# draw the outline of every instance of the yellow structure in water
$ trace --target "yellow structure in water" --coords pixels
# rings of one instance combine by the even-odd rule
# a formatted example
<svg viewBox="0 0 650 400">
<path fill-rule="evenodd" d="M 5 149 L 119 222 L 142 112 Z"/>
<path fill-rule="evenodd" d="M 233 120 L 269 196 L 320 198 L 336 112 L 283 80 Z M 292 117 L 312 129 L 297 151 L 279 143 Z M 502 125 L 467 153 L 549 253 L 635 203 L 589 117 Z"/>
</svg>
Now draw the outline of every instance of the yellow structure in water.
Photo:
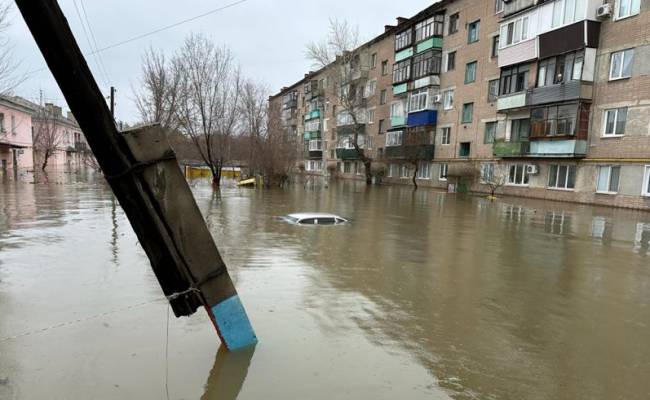
<svg viewBox="0 0 650 400">
<path fill-rule="evenodd" d="M 185 166 L 185 177 L 188 179 L 207 178 L 212 176 L 211 171 L 208 167 L 201 167 Z M 231 179 L 240 179 L 241 175 L 241 168 L 237 167 L 224 167 L 222 170 L 222 178 Z"/>
</svg>

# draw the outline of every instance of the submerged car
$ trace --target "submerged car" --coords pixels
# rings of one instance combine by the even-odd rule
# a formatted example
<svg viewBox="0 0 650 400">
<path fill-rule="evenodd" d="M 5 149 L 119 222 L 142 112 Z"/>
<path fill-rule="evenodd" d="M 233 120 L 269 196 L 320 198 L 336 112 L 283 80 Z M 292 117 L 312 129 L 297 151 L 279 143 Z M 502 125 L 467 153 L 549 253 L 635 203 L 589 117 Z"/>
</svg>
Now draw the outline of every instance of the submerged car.
<svg viewBox="0 0 650 400">
<path fill-rule="evenodd" d="M 342 217 L 333 214 L 323 213 L 296 213 L 294 214 L 290 214 L 284 217 L 285 220 L 291 223 L 301 225 L 337 225 L 344 224 L 349 222 L 348 220 Z"/>
</svg>

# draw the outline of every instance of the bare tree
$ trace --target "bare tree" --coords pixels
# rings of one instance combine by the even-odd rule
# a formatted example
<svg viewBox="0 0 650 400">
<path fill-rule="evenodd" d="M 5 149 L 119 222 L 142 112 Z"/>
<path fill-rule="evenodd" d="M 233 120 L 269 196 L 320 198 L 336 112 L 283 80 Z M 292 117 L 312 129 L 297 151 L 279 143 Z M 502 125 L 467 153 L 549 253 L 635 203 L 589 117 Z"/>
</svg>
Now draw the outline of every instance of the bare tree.
<svg viewBox="0 0 650 400">
<path fill-rule="evenodd" d="M 211 170 L 213 177 L 213 186 L 218 187 L 221 183 L 221 171 L 229 156 L 231 141 L 237 128 L 242 80 L 239 68 L 235 63 L 230 51 L 225 47 L 218 47 L 204 35 L 191 35 L 185 41 L 184 45 L 174 58 L 173 67 L 180 78 L 180 89 L 176 117 L 180 131 L 191 138 L 203 160 Z"/>
<path fill-rule="evenodd" d="M 330 91 L 326 94 L 328 98 L 334 98 L 339 106 L 341 118 L 337 122 L 345 121 L 351 128 L 345 137 L 338 139 L 348 141 L 354 149 L 358 157 L 364 164 L 367 185 L 372 183 L 372 160 L 365 150 L 365 137 L 364 130 L 367 116 L 366 103 L 364 93 L 369 65 L 369 56 L 364 49 L 359 49 L 359 32 L 357 27 L 353 27 L 346 21 L 341 21 L 337 19 L 330 19 L 330 26 L 327 38 L 319 42 L 314 42 L 307 44 L 305 54 L 316 66 L 325 69 Z"/>
<path fill-rule="evenodd" d="M 509 175 L 509 170 L 507 165 L 490 163 L 488 164 L 482 164 L 479 168 L 478 172 L 480 177 L 480 182 L 488 187 L 490 191 L 490 197 L 494 198 L 497 191 L 508 183 Z"/>
<path fill-rule="evenodd" d="M 281 111 L 279 105 L 270 105 L 267 111 L 266 130 L 266 135 L 263 146 L 263 151 L 260 155 L 260 157 L 265 177 L 265 183 L 270 184 L 272 180 L 282 187 L 287 182 L 298 157 L 298 151 L 295 139 L 295 135 L 287 132 L 282 124 Z"/>
<path fill-rule="evenodd" d="M 135 102 L 141 117 L 142 123 L 158 123 L 164 128 L 173 130 L 178 127 L 176 115 L 181 86 L 180 68 L 172 68 L 171 62 L 167 60 L 164 54 L 153 49 L 148 49 L 142 58 L 142 77 L 140 81 L 141 90 L 134 90 L 135 94 Z"/>
<path fill-rule="evenodd" d="M 59 116 L 56 114 L 54 109 L 49 109 L 44 107 L 40 107 L 33 119 L 34 123 L 33 139 L 34 147 L 36 153 L 40 159 L 41 165 L 41 170 L 45 173 L 50 158 L 58 151 L 62 151 L 65 138 L 65 131 L 58 128 L 58 120 Z"/>
<path fill-rule="evenodd" d="M 240 106 L 240 112 L 242 121 L 241 125 L 243 148 L 243 152 L 242 156 L 246 159 L 253 174 L 262 173 L 264 168 L 262 155 L 266 149 L 265 146 L 267 140 L 268 98 L 269 89 L 264 85 L 248 79 L 243 85 Z"/>
<path fill-rule="evenodd" d="M 13 55 L 13 50 L 8 36 L 5 32 L 10 25 L 10 18 L 9 14 L 13 5 L 12 1 L 0 1 L 0 95 L 10 95 L 16 87 L 26 79 L 25 75 L 16 75 L 19 63 Z"/>
</svg>

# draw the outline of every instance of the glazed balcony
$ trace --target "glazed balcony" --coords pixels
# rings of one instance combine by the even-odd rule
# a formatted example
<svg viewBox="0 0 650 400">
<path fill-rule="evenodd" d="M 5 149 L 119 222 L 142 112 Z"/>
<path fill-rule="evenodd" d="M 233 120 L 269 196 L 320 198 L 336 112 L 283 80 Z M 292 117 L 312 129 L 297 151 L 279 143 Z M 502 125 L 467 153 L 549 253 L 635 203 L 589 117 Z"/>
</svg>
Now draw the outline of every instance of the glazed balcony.
<svg viewBox="0 0 650 400">
<path fill-rule="evenodd" d="M 409 128 L 415 127 L 424 126 L 436 125 L 437 121 L 437 110 L 424 110 L 408 114 L 407 124 Z"/>
<path fill-rule="evenodd" d="M 435 149 L 435 145 L 422 144 L 424 145 L 405 145 L 386 147 L 385 150 L 385 157 L 389 160 L 409 160 L 430 161 L 434 159 Z"/>
<path fill-rule="evenodd" d="M 528 91 L 523 91 L 512 94 L 502 95 L 497 99 L 497 111 L 502 112 L 510 110 L 515 110 L 519 109 L 524 108 L 530 105 L 530 95 Z"/>
<path fill-rule="evenodd" d="M 353 136 L 355 133 L 355 125 L 346 125 L 344 126 L 340 126 L 336 128 L 337 134 L 340 137 L 349 136 Z M 356 125 L 356 133 L 359 135 L 365 135 L 366 133 L 366 125 L 364 124 L 360 124 Z"/>
<path fill-rule="evenodd" d="M 321 111 L 319 110 L 315 110 L 305 114 L 305 121 L 307 121 L 321 117 Z"/>
<path fill-rule="evenodd" d="M 304 133 L 304 140 L 308 141 L 311 140 L 317 140 L 322 138 L 321 132 L 319 131 L 308 131 Z"/>
<path fill-rule="evenodd" d="M 358 152 L 353 148 L 338 148 L 337 147 L 336 152 L 337 159 L 344 160 L 356 160 L 360 159 Z"/>
<path fill-rule="evenodd" d="M 562 84 L 539 87 L 532 89 L 530 93 L 530 105 L 537 105 L 570 101 L 583 99 L 584 100 L 591 100 L 593 97 L 593 85 L 590 83 L 575 80 Z"/>
<path fill-rule="evenodd" d="M 504 2 L 504 6 L 503 17 L 506 17 L 532 7 L 541 2 L 538 0 L 512 0 L 508 2 Z"/>
<path fill-rule="evenodd" d="M 391 120 L 391 127 L 398 127 L 405 126 L 407 125 L 408 117 L 406 116 L 392 116 L 390 120 Z"/>
<path fill-rule="evenodd" d="M 502 68 L 530 61 L 538 58 L 538 53 L 537 38 L 532 38 L 504 48 L 501 48 L 498 53 L 498 64 L 499 68 Z"/>
<path fill-rule="evenodd" d="M 525 156 L 529 153 L 530 147 L 530 142 L 526 142 L 516 141 L 515 142 L 507 141 L 504 139 L 496 139 L 493 145 L 493 156 L 502 158 L 515 157 L 521 157 Z"/>
<path fill-rule="evenodd" d="M 582 158 L 586 156 L 587 152 L 587 140 L 571 139 L 561 139 L 559 140 L 541 140 L 531 141 L 529 155 L 531 157 L 538 157 L 542 158 L 546 157 L 551 158 Z"/>
</svg>

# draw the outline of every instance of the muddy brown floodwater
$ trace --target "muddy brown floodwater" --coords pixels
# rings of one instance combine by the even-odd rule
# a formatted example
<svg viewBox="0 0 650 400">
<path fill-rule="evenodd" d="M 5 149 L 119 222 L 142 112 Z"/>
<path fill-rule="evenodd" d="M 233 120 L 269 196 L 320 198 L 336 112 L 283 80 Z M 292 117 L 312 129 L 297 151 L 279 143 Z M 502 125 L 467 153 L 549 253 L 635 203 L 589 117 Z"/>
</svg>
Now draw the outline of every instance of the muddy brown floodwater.
<svg viewBox="0 0 650 400">
<path fill-rule="evenodd" d="M 205 399 L 627 399 L 650 399 L 650 213 L 509 198 L 489 202 L 482 198 L 395 187 L 372 187 L 345 182 L 322 190 L 242 190 L 227 187 L 216 197 L 206 182 L 193 182 L 193 191 L 225 258 L 261 341 L 255 350 L 234 354 L 224 352 L 203 311 L 190 318 L 168 320 L 168 309 L 147 260 L 124 215 L 103 183 L 67 181 L 63 184 L 43 185 L 4 183 L 0 185 L 0 399 L 166 399 Z M 352 218 L 350 226 L 298 227 L 279 222 L 275 217 L 296 211 L 330 211 Z"/>
</svg>

